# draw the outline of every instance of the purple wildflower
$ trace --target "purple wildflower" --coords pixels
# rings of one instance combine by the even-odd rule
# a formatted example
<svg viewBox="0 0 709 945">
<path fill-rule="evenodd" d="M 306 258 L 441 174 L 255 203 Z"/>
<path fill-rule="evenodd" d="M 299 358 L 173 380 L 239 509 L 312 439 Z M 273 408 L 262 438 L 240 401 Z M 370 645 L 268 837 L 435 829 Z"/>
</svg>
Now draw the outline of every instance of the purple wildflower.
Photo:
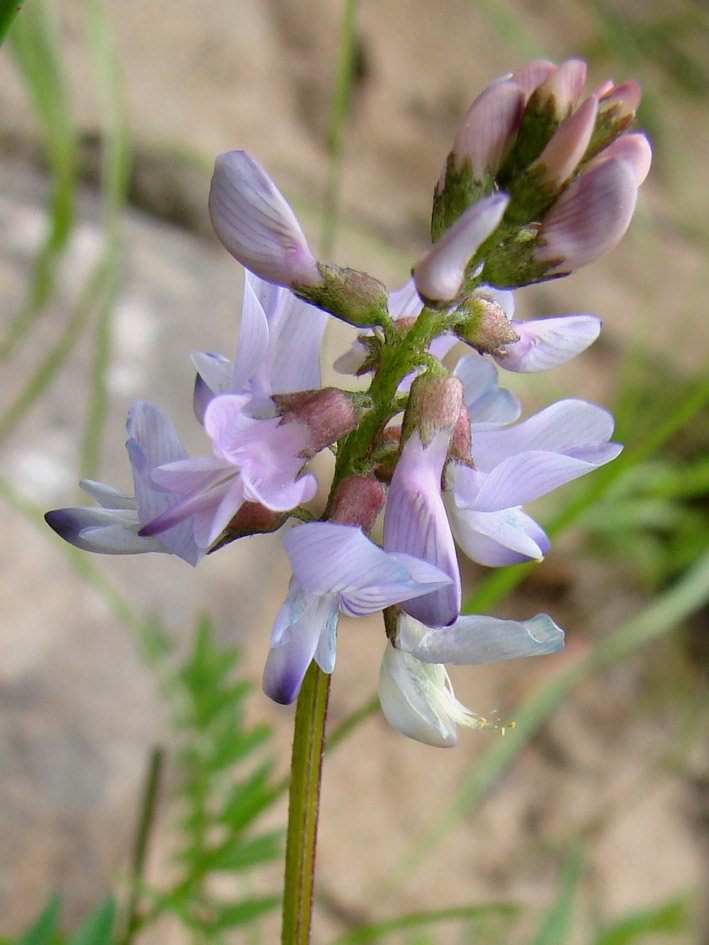
<svg viewBox="0 0 709 945">
<path fill-rule="evenodd" d="M 288 704 L 296 698 L 306 671 L 313 657 L 324 672 L 331 673 L 335 663 L 336 631 L 339 611 L 354 618 L 372 614 L 391 604 L 417 597 L 446 584 L 451 579 L 436 568 L 407 554 L 386 553 L 367 538 L 360 528 L 328 522 L 320 522 L 296 526 L 286 533 L 282 539 L 293 570 L 288 596 L 275 619 L 271 640 L 271 650 L 265 667 L 263 683 L 265 692 L 277 702 Z"/>
</svg>

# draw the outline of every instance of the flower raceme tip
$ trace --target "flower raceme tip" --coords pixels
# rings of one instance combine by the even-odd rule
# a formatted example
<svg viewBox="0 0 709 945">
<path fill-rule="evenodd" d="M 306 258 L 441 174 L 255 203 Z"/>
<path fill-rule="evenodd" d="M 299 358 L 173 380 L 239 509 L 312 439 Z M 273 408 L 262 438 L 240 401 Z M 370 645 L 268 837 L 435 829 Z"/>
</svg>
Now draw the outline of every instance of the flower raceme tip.
<svg viewBox="0 0 709 945">
<path fill-rule="evenodd" d="M 168 552 L 190 563 L 242 536 L 278 530 L 294 576 L 274 621 L 263 680 L 265 692 L 280 704 L 294 701 L 312 659 L 328 674 L 334 670 L 339 615 L 357 618 L 384 610 L 388 637 L 378 689 L 384 713 L 398 731 L 431 745 L 450 746 L 457 740 L 456 727 L 500 728 L 457 702 L 444 664 L 465 665 L 558 652 L 564 633 L 544 614 L 523 622 L 461 614 L 462 592 L 458 552 L 489 567 L 540 559 L 550 550 L 549 537 L 525 510 L 526 503 L 612 460 L 622 448 L 611 440 L 613 420 L 604 409 L 570 396 L 520 421 L 521 402 L 498 382 L 498 368 L 522 374 L 552 369 L 584 351 L 599 336 L 601 321 L 590 313 L 516 319 L 512 290 L 569 273 L 612 249 L 626 231 L 653 156 L 646 136 L 629 128 L 641 99 L 637 84 L 606 82 L 585 98 L 586 65 L 575 58 L 559 66 L 541 59 L 495 81 L 475 100 L 458 128 L 435 189 L 429 248 L 418 258 L 408 284 L 390 293 L 373 275 L 317 260 L 290 205 L 256 158 L 241 150 L 217 157 L 208 201 L 212 223 L 224 247 L 247 268 L 236 356 L 196 352 L 193 407 L 210 445 L 203 455 L 188 457 L 168 417 L 155 405 L 139 400 L 129 409 L 127 448 L 133 480 L 133 493 L 85 479 L 81 484 L 98 506 L 49 512 L 46 520 L 60 536 L 83 550 L 117 554 Z M 324 330 L 329 316 L 360 329 L 350 351 L 335 361 L 337 371 L 373 376 L 367 391 L 323 387 L 320 361 Z M 306 507 L 319 486 L 309 461 L 329 447 L 335 455 L 334 483 L 319 521 Z M 451 371 L 443 359 L 459 340 L 469 347 Z M 383 509 L 382 547 L 368 536 Z"/>
</svg>

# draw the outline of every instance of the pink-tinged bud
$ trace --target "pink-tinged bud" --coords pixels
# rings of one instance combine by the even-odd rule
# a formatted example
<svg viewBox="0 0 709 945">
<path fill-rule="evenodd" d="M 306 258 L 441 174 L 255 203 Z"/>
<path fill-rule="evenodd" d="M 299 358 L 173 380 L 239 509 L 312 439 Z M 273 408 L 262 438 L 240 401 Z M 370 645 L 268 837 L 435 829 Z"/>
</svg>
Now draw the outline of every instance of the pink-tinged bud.
<svg viewBox="0 0 709 945">
<path fill-rule="evenodd" d="M 614 87 L 614 83 L 612 79 L 608 79 L 597 88 L 594 93 L 598 99 L 608 94 Z"/>
<path fill-rule="evenodd" d="M 533 95 L 534 101 L 537 107 L 550 106 L 557 120 L 561 121 L 567 117 L 579 101 L 587 77 L 587 66 L 583 60 L 571 59 L 564 62 L 555 70 L 538 86 Z"/>
<path fill-rule="evenodd" d="M 640 86 L 635 81 L 631 80 L 617 86 L 613 86 L 603 94 L 598 93 L 601 100 L 601 106 L 603 110 L 616 106 L 618 107 L 618 119 L 626 118 L 630 119 L 635 116 L 640 104 L 642 93 Z"/>
<path fill-rule="evenodd" d="M 455 429 L 463 403 L 463 385 L 457 377 L 450 375 L 443 376 L 426 373 L 418 376 L 412 384 L 403 424 L 402 445 L 416 430 L 425 448 L 437 434 L 444 430 L 449 437 Z"/>
<path fill-rule="evenodd" d="M 377 517 L 385 505 L 386 499 L 386 491 L 384 486 L 371 476 L 348 476 L 337 485 L 330 507 L 329 521 L 340 524 L 360 527 L 365 534 L 369 534 Z"/>
<path fill-rule="evenodd" d="M 628 228 L 636 205 L 638 186 L 633 168 L 626 162 L 617 158 L 612 158 L 599 164 L 573 182 L 551 209 L 540 229 L 537 238 L 538 245 L 534 253 L 536 261 L 553 263 L 546 276 L 567 273 L 590 263 L 615 247 Z"/>
<path fill-rule="evenodd" d="M 557 68 L 554 63 L 547 60 L 536 60 L 526 65 L 512 74 L 511 80 L 523 90 L 526 98 L 529 98 L 539 85 L 547 79 Z"/>
<path fill-rule="evenodd" d="M 274 511 L 256 502 L 247 501 L 242 504 L 237 512 L 228 523 L 225 529 L 214 545 L 209 550 L 209 554 L 238 538 L 274 532 L 283 525 L 289 516 L 289 512 Z"/>
<path fill-rule="evenodd" d="M 598 104 L 597 97 L 593 95 L 586 99 L 557 129 L 531 168 L 541 167 L 540 183 L 559 189 L 570 178 L 586 152 L 595 126 Z"/>
<path fill-rule="evenodd" d="M 494 176 L 505 158 L 519 128 L 525 104 L 525 94 L 519 86 L 509 81 L 501 81 L 490 86 L 474 101 L 460 125 L 453 143 L 452 150 L 455 166 L 459 169 L 469 160 L 474 178 L 481 180 L 487 171 Z M 439 191 L 444 187 L 446 170 L 444 167 L 439 184 Z"/>
<path fill-rule="evenodd" d="M 464 301 L 457 310 L 461 316 L 452 327 L 456 336 L 482 353 L 498 354 L 503 352 L 506 345 L 519 341 L 519 336 L 512 326 L 508 317 L 501 305 L 494 299 L 481 294 L 477 294 Z"/>
<path fill-rule="evenodd" d="M 229 253 L 260 278 L 279 285 L 312 287 L 320 285 L 323 281 L 315 259 L 292 209 L 264 169 L 250 154 L 244 151 L 231 151 L 216 157 L 209 197 L 209 212 L 216 234 Z"/>
<path fill-rule="evenodd" d="M 421 297 L 434 306 L 442 306 L 456 299 L 463 289 L 466 268 L 480 246 L 497 227 L 501 221 L 509 201 L 506 194 L 498 193 L 479 201 L 463 213 L 446 231 L 414 268 L 413 275 L 416 287 Z"/>
<path fill-rule="evenodd" d="M 638 187 L 644 182 L 648 174 L 652 161 L 652 149 L 649 141 L 643 133 L 629 133 L 616 138 L 610 145 L 603 150 L 585 166 L 584 173 L 605 161 L 614 158 L 621 159 L 631 166 L 635 175 Z"/>
<path fill-rule="evenodd" d="M 461 408 L 451 439 L 449 447 L 449 459 L 471 466 L 471 428 L 470 417 L 467 409 L 464 404 Z"/>
<path fill-rule="evenodd" d="M 359 419 L 353 400 L 357 395 L 345 392 L 337 388 L 326 388 L 314 390 L 271 395 L 283 418 L 282 422 L 298 422 L 308 428 L 308 443 L 301 455 L 310 457 L 343 437 L 358 425 Z"/>
</svg>

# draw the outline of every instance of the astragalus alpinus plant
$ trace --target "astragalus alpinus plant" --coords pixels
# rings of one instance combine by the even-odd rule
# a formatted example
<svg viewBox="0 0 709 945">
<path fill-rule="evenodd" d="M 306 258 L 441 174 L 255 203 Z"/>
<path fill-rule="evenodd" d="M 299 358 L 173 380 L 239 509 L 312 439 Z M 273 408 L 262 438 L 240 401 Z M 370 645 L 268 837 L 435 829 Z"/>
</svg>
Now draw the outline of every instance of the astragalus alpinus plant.
<svg viewBox="0 0 709 945">
<path fill-rule="evenodd" d="M 563 647 L 563 633 L 547 614 L 519 622 L 461 614 L 461 583 L 455 543 L 474 561 L 493 567 L 542 558 L 550 545 L 544 531 L 523 509 L 523 504 L 614 459 L 622 447 L 610 441 L 614 420 L 604 409 L 577 399 L 565 399 L 518 423 L 521 407 L 513 394 L 498 385 L 498 368 L 526 374 L 551 368 L 582 352 L 599 336 L 600 319 L 588 314 L 515 321 L 513 289 L 569 274 L 615 247 L 630 223 L 639 188 L 650 167 L 651 149 L 645 135 L 628 131 L 641 97 L 636 83 L 605 84 L 581 101 L 587 67 L 577 59 L 558 66 L 539 60 L 494 82 L 472 103 L 455 136 L 434 191 L 430 247 L 415 264 L 411 281 L 392 293 L 369 274 L 316 259 L 288 203 L 256 159 L 242 150 L 218 156 L 208 201 L 214 227 L 223 245 L 247 269 L 236 359 L 196 353 L 195 413 L 211 442 L 210 453 L 189 458 L 164 412 L 146 401 L 132 404 L 127 427 L 134 496 L 94 481 L 81 482 L 100 507 L 50 511 L 47 522 L 64 538 L 84 550 L 119 554 L 155 551 L 175 554 L 191 564 L 242 536 L 278 531 L 294 572 L 283 604 L 275 617 L 263 682 L 265 693 L 282 704 L 298 700 L 292 761 L 283 935 L 284 943 L 309 941 L 320 771 L 330 675 L 334 670 L 339 612 L 356 618 L 383 610 L 384 648 L 379 687 L 381 706 L 390 724 L 409 737 L 440 747 L 456 745 L 458 724 L 490 731 L 500 727 L 458 703 L 444 664 L 472 664 L 555 652 Z M 351 348 L 334 365 L 340 373 L 372 376 L 366 393 L 321 386 L 320 349 L 328 314 L 359 330 Z M 335 470 L 325 511 L 317 522 L 306 507 L 318 488 L 307 461 L 327 447 L 336 454 Z M 440 360 L 458 340 L 470 347 L 451 372 Z M 383 511 L 382 547 L 368 536 Z"/>
</svg>

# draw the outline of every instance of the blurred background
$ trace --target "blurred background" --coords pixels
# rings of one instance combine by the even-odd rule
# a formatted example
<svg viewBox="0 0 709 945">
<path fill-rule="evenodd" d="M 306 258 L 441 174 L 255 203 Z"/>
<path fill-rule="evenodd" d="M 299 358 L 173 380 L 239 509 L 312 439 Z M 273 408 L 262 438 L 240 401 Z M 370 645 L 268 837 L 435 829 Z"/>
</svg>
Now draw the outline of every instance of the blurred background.
<svg viewBox="0 0 709 945">
<path fill-rule="evenodd" d="M 428 242 L 431 194 L 458 122 L 474 97 L 495 77 L 536 57 L 587 59 L 590 89 L 607 79 L 637 79 L 645 92 L 637 124 L 651 135 L 655 160 L 630 231 L 614 253 L 567 279 L 517 293 L 522 316 L 591 312 L 603 318 L 603 336 L 591 350 L 550 374 L 502 378 L 532 411 L 562 396 L 586 397 L 613 409 L 625 451 L 617 462 L 537 505 L 533 513 L 555 536 L 544 564 L 493 573 L 463 562 L 471 609 L 519 618 L 544 610 L 567 630 L 567 651 L 542 660 L 464 669 L 453 676 L 459 698 L 475 710 L 518 722 L 505 739 L 464 732 L 453 752 L 427 748 L 392 732 L 373 704 L 383 640 L 379 621 L 341 621 L 329 723 L 340 739 L 326 760 L 321 818 L 315 942 L 535 943 L 709 942 L 709 917 L 703 898 L 709 876 L 709 407 L 707 112 L 709 14 L 703 2 L 390 0 L 211 1 L 26 0 L 0 51 L 0 529 L 0 941 L 14 941 L 42 911 L 64 935 L 117 900 L 116 942 L 276 941 L 284 796 L 274 787 L 287 772 L 293 711 L 271 705 L 258 689 L 271 621 L 287 589 L 288 565 L 276 537 L 243 539 L 191 569 L 167 556 L 104 559 L 72 554 L 41 521 L 45 509 L 81 504 L 76 484 L 83 475 L 131 489 L 123 434 L 127 407 L 137 397 L 155 401 L 169 413 L 190 453 L 206 449 L 191 409 L 193 349 L 234 355 L 243 273 L 212 236 L 205 205 L 214 154 L 241 147 L 255 154 L 293 204 L 311 243 L 340 264 L 363 268 L 396 289 Z M 239 799 L 239 785 L 250 785 L 254 817 L 236 826 L 218 805 Z M 327 329 L 324 369 L 348 346 L 355 333 L 338 323 Z M 207 856 L 216 827 L 235 845 L 226 863 Z M 257 753 L 224 749 L 232 729 Z M 257 752 L 275 760 L 258 781 Z M 247 697 L 233 680 L 245 677 L 257 684 Z M 234 897 L 253 906 L 229 914 Z M 155 804 L 145 785 L 156 774 Z M 149 842 L 140 846 L 142 810 Z"/>
</svg>

